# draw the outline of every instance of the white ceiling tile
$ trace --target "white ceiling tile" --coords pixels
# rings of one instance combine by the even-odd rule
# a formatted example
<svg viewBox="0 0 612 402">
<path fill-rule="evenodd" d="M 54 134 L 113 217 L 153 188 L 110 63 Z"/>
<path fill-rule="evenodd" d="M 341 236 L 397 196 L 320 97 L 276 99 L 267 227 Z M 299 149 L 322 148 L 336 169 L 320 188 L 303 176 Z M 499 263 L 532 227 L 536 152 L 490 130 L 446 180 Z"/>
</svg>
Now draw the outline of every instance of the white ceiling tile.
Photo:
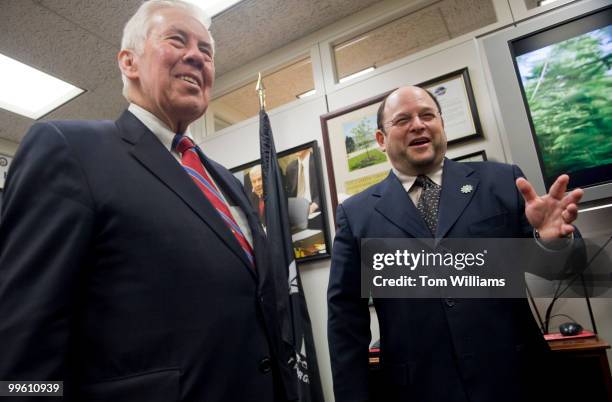
<svg viewBox="0 0 612 402">
<path fill-rule="evenodd" d="M 61 16 L 30 0 L 3 0 L 0 4 L 0 24 L 3 28 L 0 37 L 0 52 L 19 61 L 34 67 L 83 89 L 92 90 L 114 74 L 118 74 L 115 59 L 117 49 Z"/>
</svg>

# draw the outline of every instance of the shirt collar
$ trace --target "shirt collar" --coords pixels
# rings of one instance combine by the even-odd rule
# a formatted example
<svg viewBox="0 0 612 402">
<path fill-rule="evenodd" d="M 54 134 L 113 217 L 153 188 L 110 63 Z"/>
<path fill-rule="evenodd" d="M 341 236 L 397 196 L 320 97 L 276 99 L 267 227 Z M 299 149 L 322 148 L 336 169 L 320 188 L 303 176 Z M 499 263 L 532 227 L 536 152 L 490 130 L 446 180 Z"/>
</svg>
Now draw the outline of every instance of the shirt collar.
<svg viewBox="0 0 612 402">
<path fill-rule="evenodd" d="M 305 166 L 308 165 L 311 153 L 309 152 L 304 159 L 300 159 L 298 158 L 300 163 Z"/>
<path fill-rule="evenodd" d="M 394 167 L 392 167 L 392 171 L 398 178 L 406 191 L 410 191 L 415 181 L 417 176 L 408 175 L 401 172 Z M 433 171 L 426 175 L 428 177 L 435 183 L 441 186 L 442 184 L 442 174 L 443 172 L 444 158 L 441 163 L 437 169 Z"/>
<path fill-rule="evenodd" d="M 154 134 L 167 150 L 171 151 L 172 142 L 176 134 L 164 123 L 155 115 L 143 108 L 133 103 L 130 103 L 128 110 L 136 117 Z M 192 139 L 193 140 L 188 127 L 184 135 Z"/>
</svg>

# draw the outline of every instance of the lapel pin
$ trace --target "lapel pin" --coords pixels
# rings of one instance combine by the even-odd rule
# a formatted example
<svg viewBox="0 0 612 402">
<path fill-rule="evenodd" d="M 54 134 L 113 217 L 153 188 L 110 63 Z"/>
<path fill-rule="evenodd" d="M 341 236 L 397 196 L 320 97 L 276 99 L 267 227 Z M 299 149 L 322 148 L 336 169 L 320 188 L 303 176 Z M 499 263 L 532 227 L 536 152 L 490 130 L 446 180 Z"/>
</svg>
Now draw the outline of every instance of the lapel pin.
<svg viewBox="0 0 612 402">
<path fill-rule="evenodd" d="M 462 193 L 465 194 L 471 193 L 473 190 L 473 186 L 468 184 L 464 185 L 460 189 Z"/>
</svg>

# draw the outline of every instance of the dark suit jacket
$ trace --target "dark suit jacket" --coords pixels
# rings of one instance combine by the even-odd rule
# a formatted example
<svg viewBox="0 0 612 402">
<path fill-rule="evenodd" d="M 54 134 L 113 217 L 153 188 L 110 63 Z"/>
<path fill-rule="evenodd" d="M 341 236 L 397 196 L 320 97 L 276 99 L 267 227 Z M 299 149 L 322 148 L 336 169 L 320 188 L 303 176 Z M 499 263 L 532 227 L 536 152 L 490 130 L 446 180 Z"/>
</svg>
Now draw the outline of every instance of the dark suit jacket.
<svg viewBox="0 0 612 402">
<path fill-rule="evenodd" d="M 0 237 L 0 380 L 65 380 L 66 401 L 273 401 L 275 390 L 282 389 L 279 378 L 289 379 L 290 373 L 285 365 L 290 353 L 278 346 L 275 294 L 266 260 L 264 236 L 239 182 L 223 167 L 200 154 L 208 171 L 231 199 L 245 211 L 253 236 L 257 272 L 250 268 L 246 256 L 214 208 L 157 138 L 128 111 L 116 121 L 80 122 L 72 121 L 35 124 L 21 144 L 8 178 Z"/>
<path fill-rule="evenodd" d="M 299 169 L 298 160 L 296 159 L 287 166 L 285 173 L 285 185 L 288 198 L 289 197 L 296 197 L 298 188 L 298 179 Z M 317 178 L 317 172 L 316 172 L 314 155 L 312 153 L 309 159 L 309 182 L 311 194 L 311 201 L 317 204 L 321 209 L 321 200 Z"/>
<path fill-rule="evenodd" d="M 508 402 L 527 401 L 533 392 L 527 380 L 536 367 L 528 365 L 543 362 L 547 349 L 525 299 L 488 300 L 448 299 L 376 299 L 374 302 L 380 326 L 383 375 L 390 395 L 388 400 L 429 402 Z M 368 396 L 368 347 L 370 340 L 368 300 L 360 298 L 360 238 L 432 237 L 425 223 L 396 176 L 392 173 L 383 181 L 346 201 L 337 208 L 337 230 L 333 250 L 328 296 L 329 315 L 328 332 L 336 402 L 365 401 Z M 518 167 L 491 162 L 462 164 L 446 159 L 444 166 L 437 237 L 523 237 L 531 235 L 531 229 L 524 215 L 524 202 L 514 184 L 515 179 L 522 175 Z M 465 184 L 473 185 L 474 190 L 466 195 L 459 190 Z"/>
</svg>

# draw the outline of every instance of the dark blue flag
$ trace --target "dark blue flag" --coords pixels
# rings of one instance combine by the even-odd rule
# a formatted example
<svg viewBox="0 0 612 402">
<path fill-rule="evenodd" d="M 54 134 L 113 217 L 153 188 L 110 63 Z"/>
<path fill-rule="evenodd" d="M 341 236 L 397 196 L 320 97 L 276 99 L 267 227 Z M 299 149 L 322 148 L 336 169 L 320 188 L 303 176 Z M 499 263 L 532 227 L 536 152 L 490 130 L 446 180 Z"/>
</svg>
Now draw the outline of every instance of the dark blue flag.
<svg viewBox="0 0 612 402">
<path fill-rule="evenodd" d="M 281 315 L 282 339 L 293 348 L 294 352 L 290 364 L 294 370 L 298 386 L 299 402 L 323 402 L 323 397 L 312 332 L 311 324 L 299 274 L 296 268 L 295 256 L 292 244 L 288 211 L 287 201 L 280 169 L 278 163 L 271 127 L 267 113 L 263 109 L 260 113 L 260 146 L 263 181 L 267 238 L 269 245 L 272 268 L 277 286 L 277 308 Z"/>
</svg>

